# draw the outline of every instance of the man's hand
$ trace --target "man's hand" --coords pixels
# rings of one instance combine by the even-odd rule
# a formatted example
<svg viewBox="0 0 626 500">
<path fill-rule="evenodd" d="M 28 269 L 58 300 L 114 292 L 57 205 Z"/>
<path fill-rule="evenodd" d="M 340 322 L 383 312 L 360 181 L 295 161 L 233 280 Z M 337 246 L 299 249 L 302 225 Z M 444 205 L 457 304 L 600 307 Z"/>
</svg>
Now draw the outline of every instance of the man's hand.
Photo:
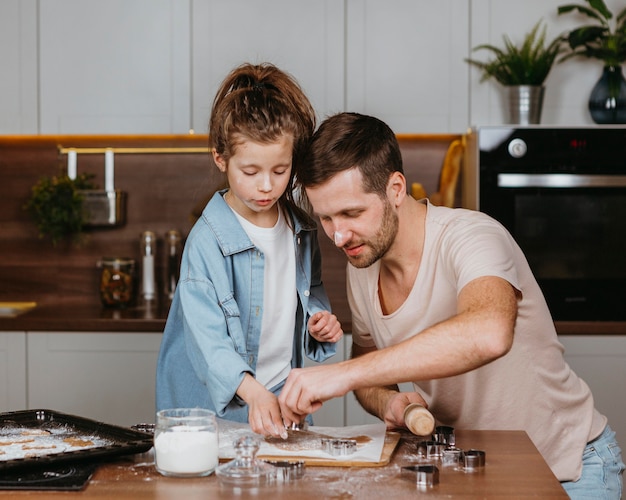
<svg viewBox="0 0 626 500">
<path fill-rule="evenodd" d="M 407 428 L 404 419 L 404 413 L 405 409 L 409 404 L 416 403 L 428 408 L 426 401 L 416 392 L 398 392 L 388 399 L 384 413 L 383 419 L 389 429 Z"/>
<path fill-rule="evenodd" d="M 347 377 L 342 368 L 345 362 L 327 365 L 298 369 L 292 369 L 278 399 L 283 419 L 287 427 L 293 423 L 299 423 L 307 415 L 315 412 L 322 406 L 323 402 L 335 397 L 340 397 L 349 391 L 350 387 L 346 383 Z"/>
<path fill-rule="evenodd" d="M 307 325 L 310 333 L 318 342 L 330 342 L 335 343 L 341 339 L 343 335 L 341 325 L 336 316 L 328 311 L 319 311 L 310 317 Z"/>
</svg>

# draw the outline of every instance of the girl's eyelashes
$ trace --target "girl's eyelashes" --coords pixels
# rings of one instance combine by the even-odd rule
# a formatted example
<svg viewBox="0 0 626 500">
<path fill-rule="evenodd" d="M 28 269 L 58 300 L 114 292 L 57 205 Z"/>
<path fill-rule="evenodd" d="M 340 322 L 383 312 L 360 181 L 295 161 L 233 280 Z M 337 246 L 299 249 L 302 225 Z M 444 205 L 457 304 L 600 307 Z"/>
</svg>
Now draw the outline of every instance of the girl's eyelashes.
<svg viewBox="0 0 626 500">
<path fill-rule="evenodd" d="M 260 172 L 257 170 L 244 170 L 246 169 L 242 170 L 242 173 L 247 176 L 252 176 L 257 174 Z M 285 169 L 276 170 L 272 173 L 275 175 L 281 176 L 288 173 L 289 169 Z"/>
</svg>

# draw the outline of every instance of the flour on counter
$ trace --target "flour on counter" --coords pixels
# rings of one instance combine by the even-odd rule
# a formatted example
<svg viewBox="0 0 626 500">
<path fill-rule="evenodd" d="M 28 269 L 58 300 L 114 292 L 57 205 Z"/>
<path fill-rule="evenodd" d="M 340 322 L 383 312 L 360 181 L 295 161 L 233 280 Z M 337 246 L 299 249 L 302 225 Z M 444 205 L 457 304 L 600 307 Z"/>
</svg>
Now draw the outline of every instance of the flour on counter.
<svg viewBox="0 0 626 500">
<path fill-rule="evenodd" d="M 295 435 L 285 440 L 277 438 L 270 438 L 266 439 L 257 434 L 260 446 L 257 456 L 261 458 L 265 456 L 274 457 L 292 457 L 321 458 L 327 460 L 371 462 L 375 463 L 380 460 L 385 441 L 386 427 L 384 423 L 339 427 L 333 427 L 311 426 L 298 437 L 297 433 L 303 431 L 293 431 Z M 247 434 L 254 434 L 249 425 L 220 419 L 218 421 L 220 459 L 229 459 L 235 457 L 234 442 L 240 437 Z M 342 439 L 356 439 L 358 444 L 356 452 L 350 455 L 334 456 L 322 450 L 321 445 L 321 439 L 327 437 Z"/>
</svg>

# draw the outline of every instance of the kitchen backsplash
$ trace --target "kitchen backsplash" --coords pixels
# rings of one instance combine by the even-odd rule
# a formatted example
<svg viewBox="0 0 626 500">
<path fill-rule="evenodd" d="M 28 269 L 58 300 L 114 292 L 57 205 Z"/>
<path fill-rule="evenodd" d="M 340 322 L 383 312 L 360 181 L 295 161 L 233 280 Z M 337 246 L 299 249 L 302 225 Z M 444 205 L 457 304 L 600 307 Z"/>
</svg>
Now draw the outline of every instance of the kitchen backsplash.
<svg viewBox="0 0 626 500">
<path fill-rule="evenodd" d="M 61 148 L 143 148 L 207 148 L 207 135 L 135 135 L 105 136 L 74 135 L 70 136 L 0 136 L 0 283 L 0 301 L 37 301 L 41 303 L 91 303 L 99 301 L 98 290 L 100 275 L 97 263 L 102 257 L 122 257 L 140 260 L 139 235 L 146 230 L 154 231 L 158 239 L 156 270 L 159 290 L 163 290 L 165 263 L 165 237 L 169 230 L 178 230 L 184 239 L 199 213 L 215 190 L 225 185 L 224 176 L 217 170 L 208 152 L 188 153 L 181 149 L 168 153 L 153 153 L 148 149 L 130 153 L 115 153 L 115 188 L 127 192 L 126 223 L 119 227 L 88 229 L 86 241 L 80 247 L 63 241 L 54 247 L 48 240 L 39 239 L 36 227 L 23 207 L 31 194 L 31 188 L 41 177 L 61 174 L 67 171 L 67 156 Z M 399 135 L 408 183 L 421 182 L 429 193 L 436 190 L 441 167 L 448 145 L 459 135 Z M 343 321 L 348 321 L 344 274 L 345 258 L 320 231 L 324 266 L 324 280 L 334 306 Z M 96 183 L 104 189 L 104 154 L 77 154 L 77 172 L 94 174 Z"/>
</svg>

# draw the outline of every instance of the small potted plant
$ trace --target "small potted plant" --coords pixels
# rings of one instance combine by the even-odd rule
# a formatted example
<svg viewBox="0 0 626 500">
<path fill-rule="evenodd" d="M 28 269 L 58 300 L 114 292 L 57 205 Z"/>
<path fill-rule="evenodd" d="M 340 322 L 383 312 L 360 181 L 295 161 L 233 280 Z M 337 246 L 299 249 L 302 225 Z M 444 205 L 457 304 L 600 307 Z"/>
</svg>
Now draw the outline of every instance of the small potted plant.
<svg viewBox="0 0 626 500">
<path fill-rule="evenodd" d="M 569 49 L 561 61 L 577 56 L 600 60 L 604 65 L 602 75 L 591 91 L 588 105 L 591 116 L 594 121 L 601 124 L 618 123 L 626 123 L 626 82 L 623 75 L 621 65 L 626 59 L 626 8 L 622 9 L 615 19 L 612 27 L 613 14 L 607 7 L 603 0 L 585 0 L 588 5 L 569 4 L 558 7 L 558 15 L 576 12 L 595 20 L 595 24 L 581 26 L 570 31 L 566 36 Z"/>
<path fill-rule="evenodd" d="M 560 35 L 546 45 L 546 26 L 541 27 L 541 19 L 524 37 L 522 43 L 518 46 L 507 36 L 503 34 L 504 48 L 500 48 L 490 44 L 482 44 L 475 47 L 472 51 L 485 50 L 492 52 L 494 56 L 490 61 L 485 62 L 467 58 L 466 62 L 480 69 L 483 73 L 481 81 L 493 78 L 507 89 L 509 101 L 510 123 L 533 124 L 540 122 L 541 112 L 545 88 L 544 83 L 557 57 L 562 51 L 563 39 Z M 533 110 L 528 107 L 528 103 L 533 103 Z"/>
<path fill-rule="evenodd" d="M 81 243 L 84 225 L 89 217 L 83 205 L 84 197 L 80 190 L 94 189 L 94 185 L 90 180 L 92 176 L 86 174 L 82 174 L 71 180 L 67 175 L 54 176 L 41 178 L 31 189 L 31 195 L 24 207 L 30 214 L 39 232 L 39 238 L 49 237 L 55 247 L 62 240 L 66 238 L 75 243 Z"/>
</svg>

